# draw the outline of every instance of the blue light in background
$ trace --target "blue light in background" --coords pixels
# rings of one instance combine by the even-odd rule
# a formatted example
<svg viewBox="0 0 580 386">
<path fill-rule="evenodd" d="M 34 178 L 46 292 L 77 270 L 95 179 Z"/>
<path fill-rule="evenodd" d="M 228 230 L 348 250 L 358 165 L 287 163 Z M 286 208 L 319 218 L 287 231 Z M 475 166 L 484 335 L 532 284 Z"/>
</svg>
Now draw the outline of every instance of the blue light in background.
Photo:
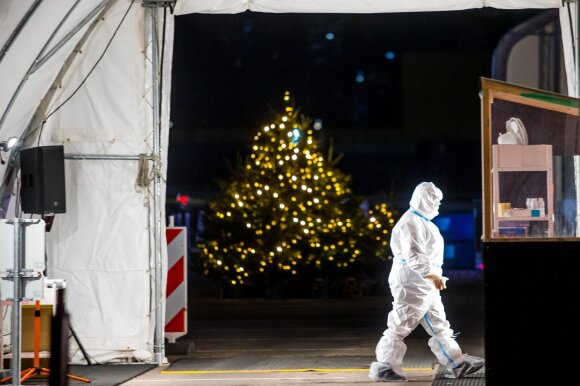
<svg viewBox="0 0 580 386">
<path fill-rule="evenodd" d="M 436 218 L 433 221 L 437 226 L 439 228 L 440 232 L 444 233 L 448 231 L 451 224 L 451 217 L 449 216 L 440 216 Z"/>
<path fill-rule="evenodd" d="M 293 143 L 297 143 L 300 139 L 302 133 L 299 129 L 295 127 L 292 131 L 292 141 Z"/>
<path fill-rule="evenodd" d="M 432 220 L 439 229 L 446 241 L 449 240 L 472 240 L 474 236 L 473 221 L 473 217 L 471 213 L 457 213 L 453 214 L 441 214 Z"/>
<path fill-rule="evenodd" d="M 444 259 L 450 260 L 451 259 L 455 259 L 456 255 L 456 248 L 454 244 L 449 244 L 444 246 Z"/>
<path fill-rule="evenodd" d="M 333 40 L 335 37 L 334 33 L 330 32 L 328 32 L 325 37 L 326 37 L 327 40 Z"/>
<path fill-rule="evenodd" d="M 445 241 L 444 252 L 445 269 L 475 269 L 475 264 L 474 221 L 472 212 L 459 213 L 442 214 L 433 219 L 433 223 L 438 227 Z"/>
<path fill-rule="evenodd" d="M 357 70 L 356 72 L 355 81 L 358 83 L 360 83 L 364 82 L 365 78 L 365 75 L 363 70 Z"/>
<path fill-rule="evenodd" d="M 388 60 L 394 60 L 396 55 L 395 54 L 393 51 L 387 51 L 385 54 L 385 58 Z"/>
</svg>

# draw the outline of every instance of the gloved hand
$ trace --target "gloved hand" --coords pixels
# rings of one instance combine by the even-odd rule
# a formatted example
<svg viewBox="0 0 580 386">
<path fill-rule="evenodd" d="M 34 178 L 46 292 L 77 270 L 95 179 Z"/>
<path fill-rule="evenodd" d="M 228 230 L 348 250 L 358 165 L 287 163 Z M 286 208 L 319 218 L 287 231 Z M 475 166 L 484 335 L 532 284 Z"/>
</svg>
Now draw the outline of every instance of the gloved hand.
<svg viewBox="0 0 580 386">
<path fill-rule="evenodd" d="M 431 280 L 434 284 L 436 288 L 436 289 L 441 290 L 446 289 L 446 280 L 445 280 L 441 277 L 435 274 L 430 274 L 426 276 L 425 277 L 425 278 Z"/>
</svg>

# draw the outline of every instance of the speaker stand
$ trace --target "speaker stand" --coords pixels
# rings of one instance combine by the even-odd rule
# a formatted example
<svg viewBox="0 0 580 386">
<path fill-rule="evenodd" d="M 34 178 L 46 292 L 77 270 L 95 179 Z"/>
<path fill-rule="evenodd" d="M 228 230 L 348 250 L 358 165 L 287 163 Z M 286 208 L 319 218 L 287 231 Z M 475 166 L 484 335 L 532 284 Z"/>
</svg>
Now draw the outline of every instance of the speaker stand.
<svg viewBox="0 0 580 386">
<path fill-rule="evenodd" d="M 50 369 L 40 366 L 40 335 L 41 327 L 40 318 L 41 314 L 40 301 L 35 301 L 34 334 L 34 350 L 33 367 L 20 372 L 20 382 L 23 382 L 37 375 L 46 376 L 50 376 Z M 91 383 L 90 379 L 70 374 L 66 374 L 67 378 L 87 383 Z M 13 374 L 0 380 L 0 384 L 6 382 L 12 379 L 15 374 Z"/>
<path fill-rule="evenodd" d="M 72 324 L 71 324 L 69 319 L 67 317 L 67 324 L 72 336 L 74 339 L 77 345 L 81 351 L 88 365 L 92 365 L 89 356 L 81 342 L 78 336 L 73 328 Z"/>
</svg>

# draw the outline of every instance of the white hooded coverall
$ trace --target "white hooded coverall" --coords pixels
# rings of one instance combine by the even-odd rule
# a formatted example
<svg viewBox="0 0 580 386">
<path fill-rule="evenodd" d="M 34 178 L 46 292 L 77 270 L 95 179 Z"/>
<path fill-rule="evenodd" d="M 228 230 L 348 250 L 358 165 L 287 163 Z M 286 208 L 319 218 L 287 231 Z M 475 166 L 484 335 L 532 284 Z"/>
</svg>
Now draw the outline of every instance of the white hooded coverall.
<svg viewBox="0 0 580 386">
<path fill-rule="evenodd" d="M 449 368 L 455 368 L 462 360 L 462 352 L 455 340 L 444 310 L 439 291 L 431 280 L 425 277 L 432 273 L 442 278 L 442 270 L 444 241 L 436 225 L 430 221 L 438 214 L 438 210 L 443 194 L 433 183 L 423 182 L 416 187 L 410 202 L 410 209 L 405 212 L 393 229 L 391 239 L 391 247 L 393 254 L 393 263 L 389 277 L 389 283 L 393 299 L 393 309 L 388 315 L 387 328 L 377 345 L 376 352 L 377 361 L 388 366 L 398 373 L 403 375 L 402 364 L 407 348 L 403 341 L 420 323 L 431 337 L 428 342 L 431 349 L 441 364 Z"/>
</svg>

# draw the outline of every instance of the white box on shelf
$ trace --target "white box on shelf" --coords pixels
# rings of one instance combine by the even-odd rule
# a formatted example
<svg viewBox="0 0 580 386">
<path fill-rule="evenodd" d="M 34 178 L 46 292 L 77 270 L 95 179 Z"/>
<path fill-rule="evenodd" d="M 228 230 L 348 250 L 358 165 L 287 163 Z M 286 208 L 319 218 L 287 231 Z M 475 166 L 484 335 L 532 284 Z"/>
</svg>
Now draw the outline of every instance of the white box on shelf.
<svg viewBox="0 0 580 386">
<path fill-rule="evenodd" d="M 497 167 L 502 168 L 544 168 L 547 163 L 546 157 L 552 153 L 547 151 L 548 146 L 551 150 L 551 145 L 516 145 L 506 144 L 504 145 L 497 146 Z"/>
</svg>

